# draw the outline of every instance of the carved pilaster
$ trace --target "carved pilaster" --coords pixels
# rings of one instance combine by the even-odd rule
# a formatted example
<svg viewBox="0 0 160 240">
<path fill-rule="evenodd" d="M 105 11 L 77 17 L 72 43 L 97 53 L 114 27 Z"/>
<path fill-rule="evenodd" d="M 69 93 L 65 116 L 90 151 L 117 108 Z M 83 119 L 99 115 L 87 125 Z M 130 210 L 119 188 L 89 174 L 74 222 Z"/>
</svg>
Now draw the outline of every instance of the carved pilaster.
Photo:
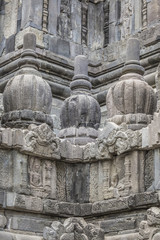
<svg viewBox="0 0 160 240">
<path fill-rule="evenodd" d="M 103 163 L 103 191 L 104 199 L 108 199 L 108 195 L 110 184 L 110 177 L 111 179 L 110 174 L 110 163 L 111 162 L 107 161 Z"/>
<path fill-rule="evenodd" d="M 49 0 L 44 0 L 43 3 L 43 10 L 42 25 L 42 29 L 46 34 L 48 31 L 48 10 Z"/>
<path fill-rule="evenodd" d="M 82 20 L 81 24 L 82 26 L 81 30 L 81 34 L 82 44 L 88 45 L 87 44 L 88 28 L 88 0 L 84 0 L 86 1 L 82 1 L 82 5 L 81 12 L 82 15 L 81 20 L 82 18 L 81 22 Z"/>
<path fill-rule="evenodd" d="M 147 0 L 142 0 L 142 26 L 144 29 L 147 25 Z"/>
<path fill-rule="evenodd" d="M 132 24 L 131 22 L 133 14 L 133 5 L 131 0 L 125 0 L 127 1 L 123 1 L 121 15 L 120 23 L 121 25 L 121 35 L 122 39 L 124 39 L 128 36 L 130 35 L 131 31 L 131 24 Z"/>
<path fill-rule="evenodd" d="M 131 160 L 128 154 L 125 158 L 125 164 L 124 162 L 125 168 L 125 188 L 126 194 L 129 194 L 131 186 Z"/>
<path fill-rule="evenodd" d="M 104 47 L 106 47 L 109 43 L 109 4 L 108 0 L 105 0 L 104 3 Z"/>
<path fill-rule="evenodd" d="M 71 17 L 70 19 L 71 15 L 71 1 L 69 0 L 61 0 L 60 10 L 60 14 L 58 18 L 58 32 L 59 36 L 61 36 L 63 38 L 70 38 L 71 36 Z"/>
</svg>

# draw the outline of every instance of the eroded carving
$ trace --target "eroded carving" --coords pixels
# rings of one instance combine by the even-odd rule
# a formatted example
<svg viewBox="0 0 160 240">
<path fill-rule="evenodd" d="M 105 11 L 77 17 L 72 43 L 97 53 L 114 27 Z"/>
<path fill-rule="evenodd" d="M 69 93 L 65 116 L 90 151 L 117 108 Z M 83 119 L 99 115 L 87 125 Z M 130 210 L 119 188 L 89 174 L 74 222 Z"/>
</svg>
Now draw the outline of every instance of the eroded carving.
<svg viewBox="0 0 160 240">
<path fill-rule="evenodd" d="M 147 210 L 147 221 L 142 221 L 140 224 L 138 240 L 158 240 L 160 235 L 160 208 L 154 207 L 153 207 Z"/>
<path fill-rule="evenodd" d="M 122 39 L 125 39 L 129 34 L 130 36 L 131 28 L 131 20 L 133 13 L 133 8 L 132 1 L 130 0 L 124 0 L 123 4 L 122 5 L 122 9 L 120 22 L 121 26 L 121 35 Z"/>
<path fill-rule="evenodd" d="M 109 43 L 109 4 L 108 0 L 105 0 L 104 3 L 104 47 L 106 47 Z"/>
<path fill-rule="evenodd" d="M 147 0 L 142 0 L 142 26 L 145 28 L 147 25 Z"/>
<path fill-rule="evenodd" d="M 47 124 L 43 124 L 39 126 L 37 126 L 33 124 L 31 124 L 28 129 L 30 131 L 26 132 L 25 139 L 25 143 L 22 150 L 32 152 L 38 155 L 43 156 L 45 152 L 45 156 L 52 157 L 56 156 L 56 157 L 60 154 L 59 151 L 59 139 L 57 138 L 56 137 L 52 130 L 49 128 Z"/>
<path fill-rule="evenodd" d="M 109 126 L 103 129 L 102 134 L 97 139 L 95 143 L 90 143 L 85 146 L 84 151 L 84 160 L 88 160 L 96 158 L 97 159 L 112 159 L 114 155 L 120 155 L 123 153 L 130 151 L 134 149 L 139 149 L 142 145 L 142 135 L 141 131 L 133 131 L 130 129 L 128 129 L 126 124 L 121 124 L 123 125 L 119 126 L 113 124 L 114 126 L 110 132 L 108 132 Z"/>
<path fill-rule="evenodd" d="M 87 45 L 87 41 L 88 29 L 88 2 L 90 1 L 86 0 L 82 0 L 82 7 L 81 11 L 82 19 L 82 24 L 81 22 L 82 26 L 81 32 L 82 40 L 82 44 L 83 44 Z"/>
<path fill-rule="evenodd" d="M 71 27 L 71 18 L 70 20 L 71 13 L 71 9 L 69 8 L 71 8 L 70 4 L 71 6 L 70 0 L 61 0 L 60 13 L 60 15 L 58 19 L 58 32 L 59 36 L 61 36 L 63 38 L 70 38 L 71 32 L 70 25 Z"/>
<path fill-rule="evenodd" d="M 46 198 L 45 197 L 55 198 L 56 196 L 56 169 L 55 162 L 47 160 L 43 160 L 35 157 L 30 157 L 29 162 L 29 168 L 28 170 L 29 174 L 30 186 L 31 190 L 31 194 L 34 196 L 42 197 Z"/>
<path fill-rule="evenodd" d="M 49 32 L 48 31 L 48 10 L 49 0 L 43 0 L 43 13 L 42 28 L 45 33 Z"/>
<path fill-rule="evenodd" d="M 45 240 L 51 240 L 49 239 L 56 240 L 104 240 L 104 231 L 100 228 L 92 224 L 87 224 L 83 218 L 69 218 L 64 221 L 64 224 L 59 223 L 61 222 L 56 222 L 58 221 L 52 223 L 51 228 L 47 227 L 45 228 L 43 232 L 43 236 Z"/>
</svg>

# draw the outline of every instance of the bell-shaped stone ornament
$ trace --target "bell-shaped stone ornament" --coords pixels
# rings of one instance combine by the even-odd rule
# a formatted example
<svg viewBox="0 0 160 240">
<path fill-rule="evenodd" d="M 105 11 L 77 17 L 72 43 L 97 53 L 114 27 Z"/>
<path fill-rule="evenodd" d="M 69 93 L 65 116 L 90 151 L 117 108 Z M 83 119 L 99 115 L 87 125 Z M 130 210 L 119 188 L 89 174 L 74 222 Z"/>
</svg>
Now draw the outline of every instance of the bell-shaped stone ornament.
<svg viewBox="0 0 160 240">
<path fill-rule="evenodd" d="M 64 101 L 63 105 L 61 109 L 61 123 L 62 129 L 59 134 L 60 137 L 69 139 L 73 143 L 83 145 L 89 142 L 93 142 L 98 135 L 98 128 L 100 123 L 101 115 L 100 107 L 98 103 L 90 93 L 91 85 L 88 75 L 88 61 L 86 57 L 80 55 L 75 58 L 75 64 L 74 75 L 73 80 L 70 86 L 72 91 L 72 95 Z"/>
<path fill-rule="evenodd" d="M 38 71 L 38 66 L 36 60 L 36 55 L 35 51 L 36 47 L 36 36 L 31 33 L 27 33 L 24 37 L 24 43 L 23 50 L 19 64 L 20 68 L 18 72 L 15 77 L 8 82 L 5 88 L 3 95 L 4 113 L 2 117 L 2 125 L 9 127 L 27 127 L 30 123 L 38 124 L 47 123 L 51 127 L 53 127 L 53 123 L 51 118 L 49 115 L 51 111 L 52 97 L 51 89 L 49 85 L 46 81 L 42 79 L 41 75 Z"/>
<path fill-rule="evenodd" d="M 150 123 L 153 114 L 156 108 L 156 95 L 152 87 L 149 86 L 144 80 L 143 73 L 144 75 L 144 70 L 142 66 L 140 66 L 139 59 L 140 52 L 139 43 L 138 39 L 129 39 L 128 43 L 127 52 L 127 60 L 125 65 L 122 71 L 122 75 L 119 80 L 114 86 L 109 89 L 106 99 L 106 102 L 108 114 L 108 121 L 112 121 L 119 125 L 124 122 L 127 123 L 128 127 L 134 130 L 140 129 Z"/>
</svg>

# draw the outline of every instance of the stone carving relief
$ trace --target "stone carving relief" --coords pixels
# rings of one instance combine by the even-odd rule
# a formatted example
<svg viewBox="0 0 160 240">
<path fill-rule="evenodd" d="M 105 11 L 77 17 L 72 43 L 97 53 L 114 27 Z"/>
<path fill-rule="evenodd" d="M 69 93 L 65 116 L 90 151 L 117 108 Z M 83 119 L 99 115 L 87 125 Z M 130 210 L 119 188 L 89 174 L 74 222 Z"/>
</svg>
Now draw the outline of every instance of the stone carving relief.
<svg viewBox="0 0 160 240">
<path fill-rule="evenodd" d="M 106 47 L 109 43 L 109 4 L 108 0 L 105 0 L 104 3 L 104 47 Z"/>
<path fill-rule="evenodd" d="M 82 20 L 82 24 L 81 22 L 82 26 L 81 35 L 82 40 L 82 44 L 83 44 L 87 45 L 87 41 L 88 29 L 88 2 L 90 1 L 86 0 L 82 0 L 82 4 L 81 11 L 82 18 L 81 18 Z"/>
<path fill-rule="evenodd" d="M 71 11 L 70 7 L 71 5 L 70 0 L 61 0 L 60 13 L 59 17 L 58 18 L 58 35 L 62 37 L 63 38 L 70 38 L 71 32 L 70 25 L 71 27 L 71 21 L 70 17 L 71 15 Z"/>
<path fill-rule="evenodd" d="M 108 123 L 114 126 L 110 132 L 108 132 L 108 127 L 104 128 L 103 131 L 95 143 L 91 143 L 87 144 L 84 150 L 84 159 L 90 159 L 94 158 L 99 159 L 112 159 L 112 156 L 121 154 L 129 151 L 134 149 L 138 149 L 141 147 L 142 143 L 142 135 L 140 131 L 133 131 L 130 129 L 128 129 L 126 124 L 122 124 L 119 128 L 118 126 L 111 123 Z"/>
<path fill-rule="evenodd" d="M 52 131 L 47 124 L 43 124 L 39 126 L 37 126 L 33 124 L 31 124 L 28 129 L 30 131 L 26 131 L 24 147 L 23 145 L 23 151 L 32 152 L 36 154 L 37 155 L 43 156 L 45 152 L 45 156 L 52 157 L 57 157 L 59 154 L 59 140 Z"/>
<path fill-rule="evenodd" d="M 153 207 L 147 210 L 147 221 L 142 221 L 140 224 L 138 240 L 158 240 L 160 236 L 160 208 L 154 207 Z"/>
<path fill-rule="evenodd" d="M 45 197 L 55 198 L 56 196 L 56 169 L 55 162 L 53 162 L 48 160 L 44 160 L 34 157 L 30 157 L 29 162 L 29 170 L 28 168 L 29 176 L 29 181 L 31 190 L 31 194 L 34 196 L 42 197 L 47 198 Z"/>
<path fill-rule="evenodd" d="M 100 228 L 92 224 L 87 224 L 83 218 L 69 218 L 64 221 L 64 224 L 61 223 L 56 221 L 52 223 L 51 228 L 47 227 L 44 229 L 43 234 L 44 240 L 89 240 L 104 240 L 104 231 Z"/>
<path fill-rule="evenodd" d="M 142 0 L 142 26 L 145 28 L 147 25 L 147 0 Z"/>
<path fill-rule="evenodd" d="M 48 31 L 47 29 L 48 27 L 48 10 L 49 0 L 43 0 L 43 13 L 42 28 L 45 33 L 49 32 Z"/>
<path fill-rule="evenodd" d="M 112 161 L 107 161 L 103 162 L 103 191 L 104 199 L 108 199 L 125 195 L 125 191 L 124 193 L 125 187 L 125 169 L 124 165 L 125 159 L 123 158 L 117 157 L 111 162 Z"/>
<path fill-rule="evenodd" d="M 133 13 L 133 7 L 132 0 L 123 0 L 122 7 L 121 17 L 120 21 L 121 29 L 121 35 L 122 39 L 125 39 L 129 34 L 130 36 L 131 30 L 131 21 Z"/>
</svg>

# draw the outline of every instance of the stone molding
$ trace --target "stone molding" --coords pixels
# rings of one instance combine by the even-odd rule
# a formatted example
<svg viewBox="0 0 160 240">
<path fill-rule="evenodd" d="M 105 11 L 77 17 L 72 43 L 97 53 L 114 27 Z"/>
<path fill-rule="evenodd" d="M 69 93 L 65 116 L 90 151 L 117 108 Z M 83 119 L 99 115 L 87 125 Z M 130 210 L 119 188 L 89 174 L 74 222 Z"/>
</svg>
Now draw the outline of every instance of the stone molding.
<svg viewBox="0 0 160 240">
<path fill-rule="evenodd" d="M 159 135 L 160 129 L 159 130 L 160 113 L 156 112 L 153 117 L 151 124 L 141 130 L 134 131 L 127 128 L 126 123 L 119 126 L 113 123 L 108 123 L 104 129 L 100 129 L 98 138 L 95 139 L 95 142 L 82 146 L 75 145 L 68 141 L 63 139 L 59 139 L 49 127 L 45 124 L 37 126 L 31 124 L 27 130 L 22 129 L 0 128 L 0 148 L 8 148 L 17 149 L 21 152 L 33 156 L 39 156 L 39 157 L 65 161 L 70 162 L 93 162 L 101 160 L 112 159 L 116 155 L 120 155 L 135 150 L 143 150 L 156 149 L 160 147 Z M 70 149 L 70 151 L 66 151 L 66 149 Z"/>
<path fill-rule="evenodd" d="M 159 193 L 155 192 L 148 192 L 133 194 L 129 196 L 125 197 L 120 197 L 116 199 L 112 199 L 100 201 L 92 203 L 79 203 L 63 202 L 55 200 L 48 199 L 44 199 L 27 195 L 20 194 L 13 192 L 2 191 L 0 192 L 1 200 L 1 209 L 7 209 L 39 213 L 48 214 L 54 216 L 64 217 L 68 217 L 72 216 L 75 217 L 100 216 L 106 214 L 116 213 L 120 213 L 124 211 L 135 210 L 145 206 L 145 209 L 152 207 L 158 206 L 160 202 L 160 198 Z"/>
<path fill-rule="evenodd" d="M 97 138 L 95 142 L 82 146 L 75 145 L 66 140 L 58 138 L 48 126 L 44 122 L 44 124 L 37 126 L 32 124 L 25 130 L 21 129 L 1 128 L 0 131 L 0 148 L 8 148 L 17 149 L 21 152 L 33 156 L 38 156 L 38 157 L 64 161 L 71 162 L 88 162 L 108 159 L 112 159 L 113 155 L 118 155 L 134 150 L 141 150 L 141 131 L 134 131 L 121 127 L 116 126 L 116 129 L 113 129 L 109 134 L 105 136 L 105 129 L 103 134 L 104 138 Z M 69 151 L 65 150 L 69 149 Z M 82 140 L 83 142 L 83 135 Z"/>
</svg>

